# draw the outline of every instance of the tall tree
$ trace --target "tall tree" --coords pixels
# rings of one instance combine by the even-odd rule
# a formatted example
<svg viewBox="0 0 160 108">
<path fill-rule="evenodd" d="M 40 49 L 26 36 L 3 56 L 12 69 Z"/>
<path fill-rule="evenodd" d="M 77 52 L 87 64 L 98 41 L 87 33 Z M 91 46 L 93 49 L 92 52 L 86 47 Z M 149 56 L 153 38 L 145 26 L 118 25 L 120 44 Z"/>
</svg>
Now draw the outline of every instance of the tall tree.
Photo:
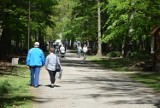
<svg viewBox="0 0 160 108">
<path fill-rule="evenodd" d="M 12 54 L 18 54 L 18 52 L 23 52 L 22 50 L 28 49 L 27 48 L 27 35 L 28 15 L 28 2 L 29 0 L 1 0 L 0 3 L 0 13 L 1 13 L 0 17 L 0 21 L 2 21 L 2 26 L 3 32 L 1 37 L 0 38 L 0 50 L 2 53 L 0 54 L 0 58 L 3 59 Z M 30 0 L 31 3 L 31 42 L 36 40 L 35 39 L 36 35 L 34 34 L 43 34 L 38 36 L 37 40 L 41 40 L 43 46 L 44 41 L 43 37 L 45 36 L 45 28 L 48 26 L 52 26 L 52 28 L 54 24 L 52 20 L 51 19 L 55 12 L 54 11 L 54 7 L 57 3 L 56 0 L 39 0 L 33 1 L 35 0 Z"/>
<path fill-rule="evenodd" d="M 98 12 L 97 10 L 98 16 L 98 47 L 97 56 L 102 56 L 102 49 L 101 44 L 102 46 L 101 37 L 102 39 L 101 34 L 101 11 L 100 4 L 100 0 L 97 0 L 98 7 L 97 5 L 98 8 Z"/>
<path fill-rule="evenodd" d="M 107 30 L 103 36 L 103 41 L 112 43 L 116 46 L 114 48 L 115 50 L 118 48 L 118 50 L 121 50 L 121 48 L 116 47 L 118 46 L 122 46 L 123 43 L 128 42 L 128 38 L 130 37 L 130 39 L 133 43 L 133 47 L 134 51 L 145 50 L 149 52 L 150 38 L 150 33 L 152 28 L 158 24 L 159 24 L 160 21 L 157 19 L 159 16 L 159 7 L 160 3 L 159 1 L 155 1 L 137 0 L 126 1 L 122 0 L 116 1 L 118 0 L 108 0 L 108 4 L 106 6 L 106 10 L 108 11 L 109 17 L 107 21 L 106 19 Z M 151 6 L 152 4 L 152 8 Z M 134 19 L 133 17 L 134 15 Z"/>
</svg>

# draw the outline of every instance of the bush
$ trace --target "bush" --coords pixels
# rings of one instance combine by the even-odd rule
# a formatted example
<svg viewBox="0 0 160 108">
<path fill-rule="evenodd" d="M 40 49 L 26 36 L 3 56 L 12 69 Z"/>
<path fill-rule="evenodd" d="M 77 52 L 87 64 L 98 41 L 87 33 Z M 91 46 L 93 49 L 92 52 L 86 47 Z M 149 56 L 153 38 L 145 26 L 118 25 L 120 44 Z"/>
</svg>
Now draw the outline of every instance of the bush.
<svg viewBox="0 0 160 108">
<path fill-rule="evenodd" d="M 137 60 L 149 60 L 150 55 L 145 52 L 141 51 L 137 52 L 132 52 L 131 54 L 131 58 Z"/>
<path fill-rule="evenodd" d="M 12 87 L 6 79 L 5 81 L 1 82 L 0 85 L 0 96 L 5 96 L 3 95 L 7 94 L 11 93 L 12 89 Z"/>
<path fill-rule="evenodd" d="M 121 52 L 119 51 L 112 51 L 108 53 L 107 56 L 112 57 L 120 57 L 121 56 Z"/>
</svg>

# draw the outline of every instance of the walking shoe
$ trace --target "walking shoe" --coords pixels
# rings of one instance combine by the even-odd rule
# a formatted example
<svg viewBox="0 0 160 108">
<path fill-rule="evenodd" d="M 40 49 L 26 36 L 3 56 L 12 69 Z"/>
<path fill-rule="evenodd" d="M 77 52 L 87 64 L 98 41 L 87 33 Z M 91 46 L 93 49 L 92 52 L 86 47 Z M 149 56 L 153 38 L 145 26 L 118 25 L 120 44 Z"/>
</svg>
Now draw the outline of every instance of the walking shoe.
<svg viewBox="0 0 160 108">
<path fill-rule="evenodd" d="M 38 88 L 38 86 L 34 86 L 34 88 Z"/>
<path fill-rule="evenodd" d="M 51 88 L 54 88 L 54 84 L 51 84 Z"/>
<path fill-rule="evenodd" d="M 30 86 L 35 86 L 31 84 L 30 84 Z"/>
</svg>

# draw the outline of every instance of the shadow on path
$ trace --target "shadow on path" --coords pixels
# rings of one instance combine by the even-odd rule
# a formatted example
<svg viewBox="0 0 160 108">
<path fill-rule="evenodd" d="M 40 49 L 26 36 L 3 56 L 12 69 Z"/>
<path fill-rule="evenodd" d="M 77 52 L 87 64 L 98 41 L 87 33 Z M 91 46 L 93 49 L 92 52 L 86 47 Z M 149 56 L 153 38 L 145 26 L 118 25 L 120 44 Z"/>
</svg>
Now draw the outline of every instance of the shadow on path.
<svg viewBox="0 0 160 108">
<path fill-rule="evenodd" d="M 141 105 L 147 105 L 149 104 L 158 108 L 160 108 L 160 101 L 159 94 L 154 92 L 153 91 L 153 90 L 140 83 L 125 75 L 115 72 L 92 63 L 88 61 L 85 61 L 74 57 L 68 56 L 65 58 L 60 58 L 62 66 L 64 66 L 64 76 L 60 82 L 61 84 L 56 87 L 52 95 L 49 94 L 48 97 L 42 97 L 39 95 L 33 100 L 39 104 L 44 103 L 51 103 L 58 106 L 58 105 L 62 104 L 59 102 L 63 102 L 63 103 L 67 102 L 72 103 L 72 101 L 75 105 L 79 105 L 79 102 L 82 102 L 84 104 L 91 102 L 90 103 L 95 105 L 98 104 L 102 104 L 106 105 L 110 104 L 115 105 Z M 45 92 L 47 91 L 43 89 L 41 92 Z M 49 91 L 53 92 L 53 91 L 49 89 L 48 91 Z M 44 85 L 48 87 L 50 86 L 48 85 Z M 76 107 L 79 108 L 81 107 Z"/>
<path fill-rule="evenodd" d="M 107 101 L 107 103 L 114 104 L 153 104 L 159 108 L 160 104 L 160 98 L 155 96 L 160 94 L 152 91 L 152 89 L 148 88 L 144 85 L 138 82 L 133 80 L 133 79 L 128 77 L 125 75 L 114 72 L 114 74 L 107 71 L 109 69 L 104 69 L 103 67 L 95 65 L 88 61 L 78 60 L 69 60 L 61 59 L 62 63 L 63 66 L 70 67 L 77 67 L 77 72 L 80 73 L 96 73 L 95 75 L 91 75 L 85 76 L 82 74 L 78 74 L 78 75 L 80 78 L 76 80 L 70 80 L 70 79 L 62 81 L 63 83 L 67 84 L 71 84 L 71 83 L 76 85 L 85 84 L 94 85 L 94 87 L 74 88 L 69 88 L 66 90 L 78 90 L 82 89 L 86 90 L 93 89 L 97 89 L 101 92 L 97 93 L 93 93 L 85 95 L 82 95 L 83 97 L 88 98 L 92 98 L 96 99 L 101 98 L 111 99 Z M 76 77 L 77 75 L 77 73 L 68 73 L 69 76 Z M 81 68 L 84 67 L 85 69 Z"/>
</svg>

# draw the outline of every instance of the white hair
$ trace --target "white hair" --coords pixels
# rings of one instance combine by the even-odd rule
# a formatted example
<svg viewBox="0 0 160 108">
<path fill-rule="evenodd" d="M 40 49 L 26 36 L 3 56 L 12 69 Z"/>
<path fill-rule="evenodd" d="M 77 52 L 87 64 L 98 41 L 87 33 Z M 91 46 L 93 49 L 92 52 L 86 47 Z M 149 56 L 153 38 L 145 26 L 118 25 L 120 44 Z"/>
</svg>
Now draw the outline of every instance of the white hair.
<svg viewBox="0 0 160 108">
<path fill-rule="evenodd" d="M 35 42 L 34 45 L 34 47 L 39 47 L 39 42 Z"/>
</svg>

